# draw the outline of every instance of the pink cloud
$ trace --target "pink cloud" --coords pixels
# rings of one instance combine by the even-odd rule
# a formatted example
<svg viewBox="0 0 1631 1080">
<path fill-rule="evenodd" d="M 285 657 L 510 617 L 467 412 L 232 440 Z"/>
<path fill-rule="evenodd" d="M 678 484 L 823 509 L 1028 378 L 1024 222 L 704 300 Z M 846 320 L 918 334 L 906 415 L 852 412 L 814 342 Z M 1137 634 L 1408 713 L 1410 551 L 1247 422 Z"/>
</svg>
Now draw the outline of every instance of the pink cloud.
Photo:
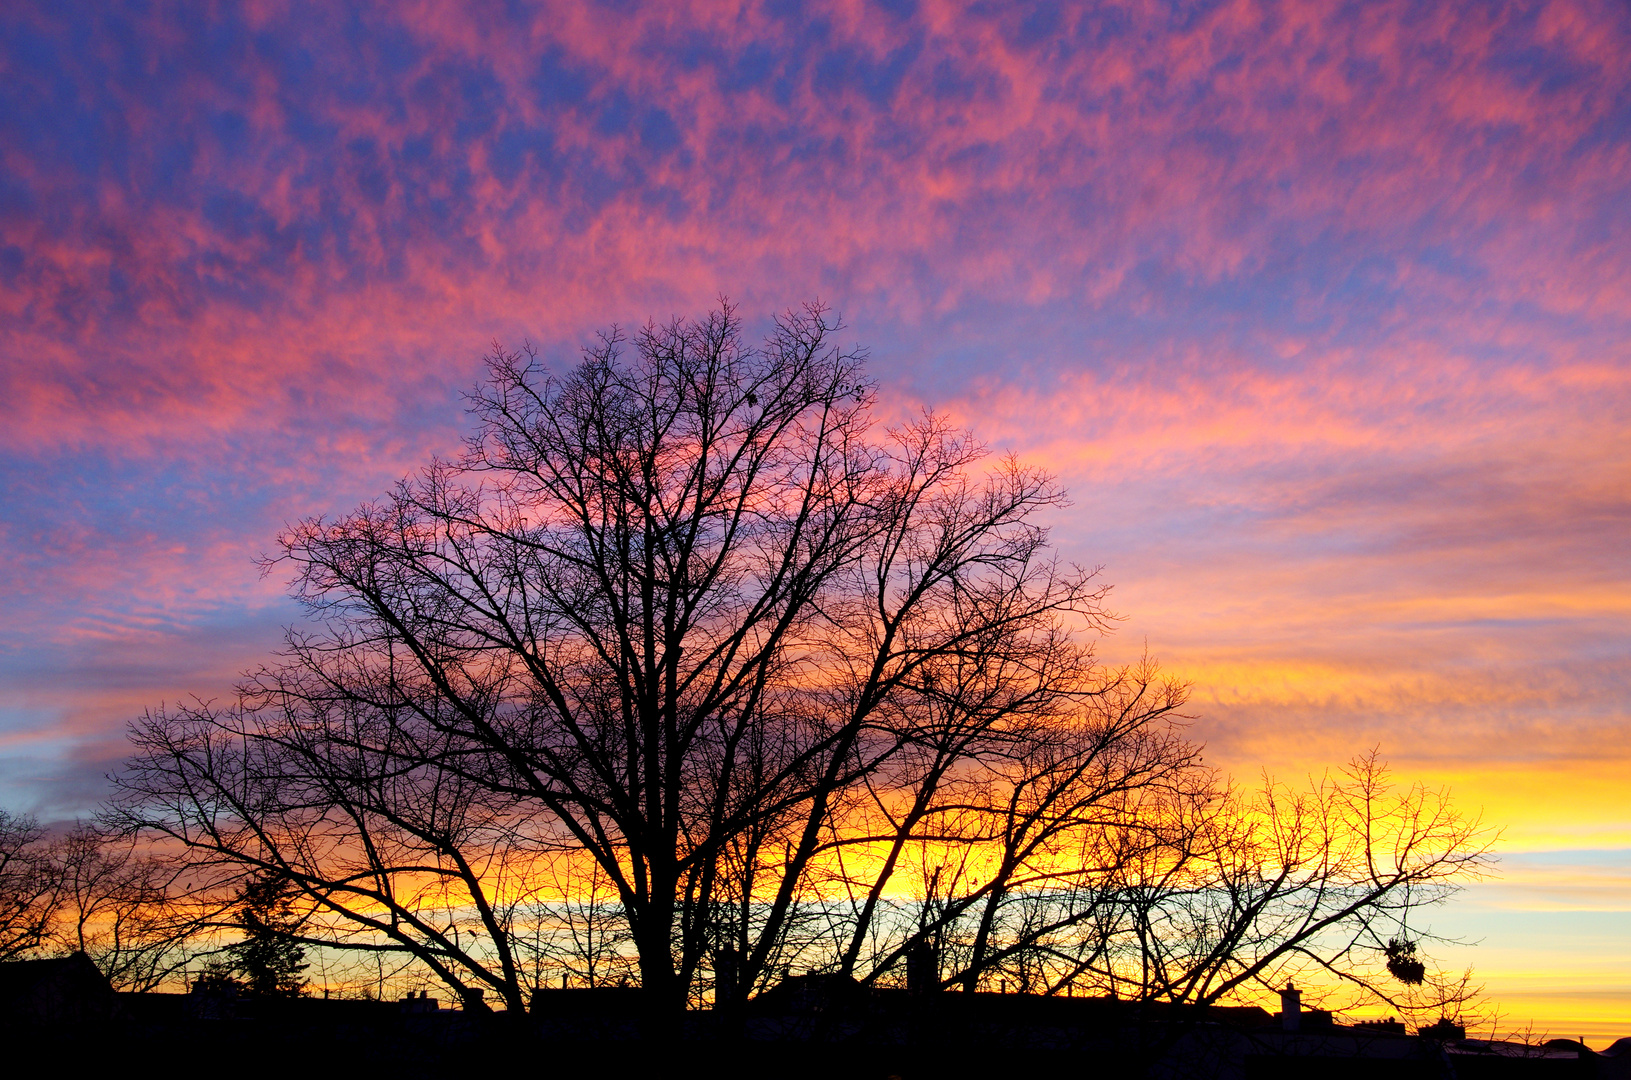
<svg viewBox="0 0 1631 1080">
<path fill-rule="evenodd" d="M 1055 533 L 1071 553 L 1110 563 L 1135 634 L 1195 673 L 1210 716 L 1245 759 L 1293 731 L 1312 754 L 1382 735 L 1427 762 L 1432 738 L 1475 731 L 1496 702 L 1515 703 L 1500 724 L 1578 749 L 1627 722 L 1603 707 L 1624 675 L 1590 649 L 1592 630 L 1622 641 L 1627 624 L 1613 531 L 1625 516 L 1631 145 L 1624 125 L 1631 18 L 1614 3 L 1411 5 L 1228 2 L 1184 16 L 1162 3 L 1045 9 L 925 3 L 906 18 L 854 1 L 783 16 L 766 5 L 545 6 L 512 19 L 442 4 L 362 6 L 356 17 L 272 2 L 200 20 L 159 12 L 81 28 L 40 15 L 28 30 L 59 50 L 45 67 L 0 47 L 0 71 L 18 94 L 0 138 L 0 308 L 4 446 L 25 513 L 0 535 L 16 618 L 54 648 L 141 646 L 180 691 L 218 692 L 251 648 L 211 651 L 209 620 L 235 610 L 263 630 L 282 611 L 250 561 L 285 519 L 346 507 L 458 442 L 458 401 L 488 340 L 533 340 L 558 359 L 606 323 L 701 310 L 726 291 L 757 312 L 822 294 L 875 346 L 889 414 L 940 403 L 992 441 L 1053 465 L 1071 482 L 1079 509 Z M 29 688 L 18 730 L 90 736 L 161 691 L 147 681 L 93 683 L 70 696 Z M 1540 611 L 1573 627 L 1534 667 L 1496 623 Z"/>
</svg>

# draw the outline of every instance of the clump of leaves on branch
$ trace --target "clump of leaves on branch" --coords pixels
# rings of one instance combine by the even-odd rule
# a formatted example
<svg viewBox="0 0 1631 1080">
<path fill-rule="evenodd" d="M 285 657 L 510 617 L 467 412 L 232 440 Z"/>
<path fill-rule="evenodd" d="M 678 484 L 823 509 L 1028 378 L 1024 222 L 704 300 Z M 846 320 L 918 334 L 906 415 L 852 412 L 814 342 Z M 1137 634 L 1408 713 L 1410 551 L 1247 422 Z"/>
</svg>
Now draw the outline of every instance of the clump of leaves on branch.
<svg viewBox="0 0 1631 1080">
<path fill-rule="evenodd" d="M 1416 943 L 1407 939 L 1390 938 L 1384 948 L 1387 970 L 1400 982 L 1409 985 L 1419 985 L 1424 981 L 1426 973 L 1425 965 L 1416 956 Z"/>
<path fill-rule="evenodd" d="M 1094 657 L 1093 639 L 1113 623 L 1096 573 L 1057 561 L 1040 519 L 1066 503 L 1053 478 L 1012 458 L 995 459 L 937 415 L 879 432 L 862 352 L 836 346 L 837 323 L 818 305 L 785 315 L 756 348 L 729 304 L 703 318 L 608 333 L 574 368 L 553 372 L 530 354 L 495 351 L 471 404 L 477 427 L 459 460 L 437 463 L 340 519 L 309 519 L 287 532 L 269 569 L 286 568 L 313 624 L 290 632 L 280 658 L 248 676 L 234 705 L 160 711 L 134 725 L 135 755 L 119 778 L 122 821 L 187 846 L 198 879 L 224 889 L 252 874 L 285 882 L 307 941 L 413 957 L 462 996 L 482 989 L 520 1011 L 563 942 L 593 942 L 581 970 L 633 974 L 657 1010 L 727 992 L 745 998 L 791 963 L 887 982 L 934 944 L 942 982 L 978 988 L 1001 976 L 1040 990 L 1079 984 L 1196 1002 L 1264 982 L 1297 957 L 1364 980 L 1356 940 L 1444 889 L 1481 857 L 1474 831 L 1415 802 L 1398 810 L 1398 858 L 1383 872 L 1350 786 L 1253 806 L 1221 785 L 1181 730 L 1185 688 L 1148 663 L 1109 669 Z"/>
</svg>

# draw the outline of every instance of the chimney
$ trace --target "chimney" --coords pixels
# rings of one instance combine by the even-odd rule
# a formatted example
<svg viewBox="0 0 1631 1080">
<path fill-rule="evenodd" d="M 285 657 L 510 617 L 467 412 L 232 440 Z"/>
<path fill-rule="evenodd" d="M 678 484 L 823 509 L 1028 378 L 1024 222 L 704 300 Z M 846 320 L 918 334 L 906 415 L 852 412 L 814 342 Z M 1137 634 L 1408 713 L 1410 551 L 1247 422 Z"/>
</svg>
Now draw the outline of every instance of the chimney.
<svg viewBox="0 0 1631 1080">
<path fill-rule="evenodd" d="M 1280 993 L 1282 1002 L 1281 1017 L 1282 1027 L 1284 1031 L 1294 1032 L 1299 1030 L 1301 1014 L 1300 992 L 1289 982 Z"/>
</svg>

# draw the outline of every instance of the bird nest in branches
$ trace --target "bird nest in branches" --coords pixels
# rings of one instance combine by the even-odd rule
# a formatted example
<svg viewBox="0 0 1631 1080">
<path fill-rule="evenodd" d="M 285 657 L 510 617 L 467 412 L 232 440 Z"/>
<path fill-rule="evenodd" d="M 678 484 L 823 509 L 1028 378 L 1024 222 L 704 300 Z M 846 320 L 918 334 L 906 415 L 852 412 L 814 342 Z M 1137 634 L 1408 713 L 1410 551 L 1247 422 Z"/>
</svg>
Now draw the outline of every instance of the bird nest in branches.
<svg viewBox="0 0 1631 1080">
<path fill-rule="evenodd" d="M 1387 959 L 1386 966 L 1390 973 L 1401 982 L 1408 984 L 1421 984 L 1425 977 L 1425 966 L 1416 956 L 1416 943 L 1407 939 L 1390 939 L 1385 948 Z"/>
</svg>

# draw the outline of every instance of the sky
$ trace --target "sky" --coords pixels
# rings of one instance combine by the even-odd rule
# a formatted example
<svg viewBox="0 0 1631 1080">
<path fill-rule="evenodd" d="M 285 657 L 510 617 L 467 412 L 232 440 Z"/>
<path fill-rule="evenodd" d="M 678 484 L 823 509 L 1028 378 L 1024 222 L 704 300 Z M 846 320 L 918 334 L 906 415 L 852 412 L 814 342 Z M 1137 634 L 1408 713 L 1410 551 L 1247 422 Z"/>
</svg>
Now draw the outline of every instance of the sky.
<svg viewBox="0 0 1631 1080">
<path fill-rule="evenodd" d="M 1436 916 L 1512 1022 L 1593 1039 L 1631 1034 L 1631 207 L 1631 9 L 1621 0 L 1546 2 L 716 3 L 24 3 L 0 13 L 0 805 L 58 820 L 93 808 L 132 716 L 168 700 L 222 697 L 300 615 L 255 561 L 287 521 L 345 511 L 459 443 L 482 354 L 494 340 L 567 364 L 599 328 L 704 312 L 728 295 L 752 321 L 819 297 L 869 351 L 885 419 L 931 407 L 1061 478 L 1073 500 L 1050 524 L 1064 556 L 1102 569 L 1124 621 L 1101 650 L 1112 661 L 1147 650 L 1194 685 L 1192 734 L 1236 777 L 1300 779 L 1377 746 L 1402 779 L 1445 786 L 1500 834 L 1501 874 Z"/>
</svg>

